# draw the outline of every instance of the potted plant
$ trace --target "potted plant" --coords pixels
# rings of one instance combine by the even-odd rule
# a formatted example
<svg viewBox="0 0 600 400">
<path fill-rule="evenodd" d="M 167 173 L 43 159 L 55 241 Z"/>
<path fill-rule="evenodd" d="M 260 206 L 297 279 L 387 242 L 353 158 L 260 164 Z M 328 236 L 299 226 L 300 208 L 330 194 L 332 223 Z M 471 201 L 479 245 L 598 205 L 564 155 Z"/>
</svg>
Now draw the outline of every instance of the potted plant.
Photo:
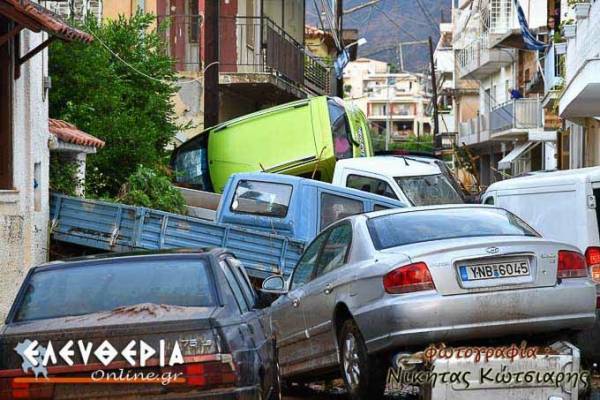
<svg viewBox="0 0 600 400">
<path fill-rule="evenodd" d="M 561 24 L 563 36 L 567 39 L 571 39 L 575 37 L 576 33 L 576 25 L 572 19 L 567 19 Z"/>
<path fill-rule="evenodd" d="M 591 4 L 589 0 L 568 0 L 568 4 L 574 8 L 575 14 L 576 19 L 579 20 L 584 19 L 588 17 L 591 6 Z"/>
<path fill-rule="evenodd" d="M 553 36 L 553 41 L 556 53 L 559 55 L 565 54 L 567 49 L 567 44 L 565 40 L 562 36 L 560 32 L 560 30 L 555 30 Z"/>
</svg>

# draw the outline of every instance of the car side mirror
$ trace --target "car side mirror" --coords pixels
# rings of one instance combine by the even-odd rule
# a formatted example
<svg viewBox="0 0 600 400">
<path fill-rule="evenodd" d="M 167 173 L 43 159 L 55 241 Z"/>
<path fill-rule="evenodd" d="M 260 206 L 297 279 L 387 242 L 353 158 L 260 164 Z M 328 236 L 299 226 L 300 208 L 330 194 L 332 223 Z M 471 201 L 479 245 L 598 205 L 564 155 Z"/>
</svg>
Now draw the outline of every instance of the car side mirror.
<svg viewBox="0 0 600 400">
<path fill-rule="evenodd" d="M 279 275 L 274 275 L 266 278 L 263 282 L 261 291 L 265 293 L 269 293 L 279 295 L 286 294 L 288 290 L 287 291 L 287 286 L 285 281 L 283 277 Z"/>
</svg>

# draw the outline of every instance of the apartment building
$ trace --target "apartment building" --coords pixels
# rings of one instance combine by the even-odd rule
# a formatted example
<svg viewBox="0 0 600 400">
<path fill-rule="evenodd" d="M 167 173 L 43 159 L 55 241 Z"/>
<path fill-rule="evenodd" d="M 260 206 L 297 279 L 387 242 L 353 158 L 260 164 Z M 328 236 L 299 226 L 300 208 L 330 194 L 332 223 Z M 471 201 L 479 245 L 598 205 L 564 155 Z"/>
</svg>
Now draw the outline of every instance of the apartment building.
<svg viewBox="0 0 600 400">
<path fill-rule="evenodd" d="M 138 9 L 157 15 L 157 23 L 168 26 L 164 33 L 170 54 L 176 61 L 175 66 L 182 82 L 179 92 L 174 100 L 179 121 L 182 125 L 187 124 L 193 127 L 177 135 L 182 142 L 204 130 L 204 73 L 207 68 L 219 68 L 219 121 L 224 121 L 265 108 L 314 95 L 331 94 L 331 76 L 329 66 L 305 48 L 305 2 L 280 0 L 232 0 L 220 2 L 218 22 L 219 28 L 219 64 L 211 65 L 205 62 L 207 46 L 206 25 L 204 21 L 206 0 L 103 0 L 102 12 L 104 18 L 115 18 L 119 15 L 130 15 Z"/>
<path fill-rule="evenodd" d="M 515 2 L 511 0 L 460 0 L 453 4 L 454 44 L 456 59 L 457 79 L 479 82 L 479 102 L 471 111 L 472 119 L 459 118 L 458 142 L 467 147 L 477 161 L 480 184 L 485 187 L 497 180 L 535 170 L 556 168 L 556 121 L 551 119 L 547 124 L 543 104 L 545 93 L 543 62 L 546 50 L 534 51 L 524 37 Z M 518 0 L 523 16 L 528 24 L 528 32 L 538 41 L 548 41 L 548 9 L 555 1 L 541 0 Z"/>
<path fill-rule="evenodd" d="M 438 122 L 440 137 L 440 143 L 439 143 L 441 154 L 445 159 L 452 159 L 453 153 L 453 147 L 456 143 L 456 138 L 458 130 L 456 116 L 456 110 L 454 102 L 456 84 L 455 79 L 455 64 L 454 53 L 452 45 L 452 38 L 453 28 L 452 23 L 440 23 L 440 37 L 438 42 L 434 51 L 434 60 L 436 75 L 437 90 Z"/>
<path fill-rule="evenodd" d="M 407 73 L 390 73 L 387 63 L 360 57 L 354 62 L 349 63 L 344 72 L 344 82 L 346 97 L 362 109 L 371 124 L 374 144 L 380 149 L 388 147 L 391 143 L 403 141 L 412 136 L 430 135 L 432 131 L 430 118 L 427 111 L 431 97 L 427 92 L 426 77 L 421 74 Z"/>
<path fill-rule="evenodd" d="M 564 71 L 558 71 L 563 73 L 564 79 L 557 77 L 558 106 L 560 117 L 565 120 L 564 128 L 560 133 L 559 139 L 560 169 L 576 168 L 600 165 L 600 9 L 600 1 L 584 1 L 569 8 L 567 12 L 571 18 L 567 18 L 562 31 L 564 42 L 555 45 L 555 52 L 559 53 L 565 51 L 562 46 L 566 44 L 566 52 L 564 56 Z"/>
</svg>

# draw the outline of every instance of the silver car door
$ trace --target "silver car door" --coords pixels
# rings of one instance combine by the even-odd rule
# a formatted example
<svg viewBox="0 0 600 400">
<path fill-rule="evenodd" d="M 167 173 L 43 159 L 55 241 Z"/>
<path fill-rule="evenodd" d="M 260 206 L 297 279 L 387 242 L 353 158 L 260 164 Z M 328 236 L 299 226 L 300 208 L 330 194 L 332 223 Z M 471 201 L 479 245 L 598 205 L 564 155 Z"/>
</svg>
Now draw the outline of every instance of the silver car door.
<svg viewBox="0 0 600 400">
<path fill-rule="evenodd" d="M 329 234 L 318 259 L 316 277 L 310 284 L 306 285 L 306 289 L 304 305 L 306 309 L 308 332 L 310 337 L 312 357 L 311 362 L 313 368 L 319 368 L 334 365 L 338 362 L 335 331 L 332 320 L 337 297 L 347 288 L 343 285 L 345 272 L 340 269 L 346 262 L 352 239 L 352 229 L 349 222 L 344 222 L 327 230 Z"/>
<path fill-rule="evenodd" d="M 313 279 L 316 268 L 316 262 L 321 250 L 326 235 L 319 235 L 308 247 L 295 268 L 290 281 L 289 292 L 278 299 L 271 307 L 271 311 L 273 326 L 276 336 L 279 361 L 281 372 L 284 376 L 299 372 L 305 369 L 304 363 L 310 355 L 305 316 L 304 311 L 305 289 L 307 284 Z"/>
</svg>

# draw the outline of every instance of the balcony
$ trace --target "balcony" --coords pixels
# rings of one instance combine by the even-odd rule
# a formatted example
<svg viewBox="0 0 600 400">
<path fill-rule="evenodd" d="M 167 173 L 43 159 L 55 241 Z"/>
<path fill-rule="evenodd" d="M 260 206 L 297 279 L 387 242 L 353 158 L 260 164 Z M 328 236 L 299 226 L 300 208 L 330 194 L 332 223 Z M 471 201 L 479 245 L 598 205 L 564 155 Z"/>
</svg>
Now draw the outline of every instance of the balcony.
<svg viewBox="0 0 600 400">
<path fill-rule="evenodd" d="M 283 100 L 291 100 L 312 95 L 321 95 L 330 93 L 331 71 L 326 65 L 284 30 L 267 17 L 241 17 L 221 17 L 219 21 L 219 60 L 220 84 L 232 89 L 239 94 L 254 98 L 258 97 L 267 102 L 272 100 L 279 103 Z M 157 17 L 158 24 L 165 27 L 163 35 L 167 43 L 167 51 L 174 60 L 174 68 L 182 75 L 194 77 L 201 74 L 204 65 L 201 48 L 203 42 L 201 25 L 202 15 L 167 15 Z M 267 91 L 262 83 L 272 87 Z"/>
<path fill-rule="evenodd" d="M 540 98 L 523 98 L 525 99 L 512 100 L 501 105 L 493 109 L 490 114 L 490 131 L 492 139 L 512 140 L 522 138 L 530 133 L 530 131 L 543 129 L 544 125 L 543 118 L 543 113 Z"/>
<path fill-rule="evenodd" d="M 220 17 L 220 24 L 220 85 L 235 86 L 240 94 L 268 97 L 277 94 L 255 86 L 259 83 L 268 83 L 277 88 L 283 89 L 295 93 L 296 97 L 306 97 L 306 95 L 321 95 L 330 93 L 330 71 L 327 66 L 284 30 L 267 17 L 241 17 Z"/>
<path fill-rule="evenodd" d="M 545 108 L 553 100 L 557 99 L 559 90 L 564 84 L 564 79 L 562 75 L 560 58 L 565 56 L 557 53 L 557 45 L 555 44 L 551 46 L 545 56 L 544 61 L 544 73 L 545 79 L 543 104 Z M 564 44 L 559 44 L 559 46 L 563 46 Z"/>
<path fill-rule="evenodd" d="M 487 119 L 486 115 L 480 115 L 465 122 L 458 123 L 458 145 L 462 146 L 463 144 L 468 146 L 480 144 L 489 140 L 489 133 Z"/>
<path fill-rule="evenodd" d="M 480 11 L 484 29 L 488 32 L 490 39 L 490 47 L 497 47 L 526 49 L 521 32 L 516 9 L 513 0 L 487 0 L 485 5 Z M 519 0 L 530 29 L 535 31 L 541 28 L 545 29 L 547 22 L 547 0 Z"/>
<path fill-rule="evenodd" d="M 458 74 L 461 79 L 466 79 L 481 80 L 499 70 L 504 66 L 511 64 L 515 59 L 514 50 L 502 49 L 489 49 L 489 38 L 486 36 L 482 36 L 463 49 L 459 50 L 457 57 L 458 68 L 459 68 Z"/>
<path fill-rule="evenodd" d="M 559 113 L 562 118 L 579 118 L 592 117 L 600 115 L 600 43 L 598 39 L 600 35 L 600 1 L 594 1 L 591 6 L 589 17 L 578 21 L 575 38 L 569 40 L 567 45 L 566 66 L 566 76 L 565 89 L 559 103 Z"/>
</svg>

